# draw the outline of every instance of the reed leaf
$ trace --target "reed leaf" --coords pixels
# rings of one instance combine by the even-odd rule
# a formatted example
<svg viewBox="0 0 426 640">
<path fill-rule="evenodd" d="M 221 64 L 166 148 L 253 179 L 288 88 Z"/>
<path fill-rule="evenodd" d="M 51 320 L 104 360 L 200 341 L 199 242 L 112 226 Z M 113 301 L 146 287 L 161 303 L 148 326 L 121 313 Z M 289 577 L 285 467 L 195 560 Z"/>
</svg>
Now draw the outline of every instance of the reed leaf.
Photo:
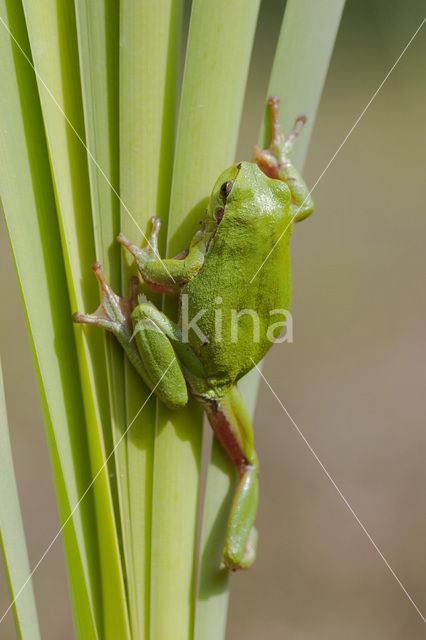
<svg viewBox="0 0 426 640">
<path fill-rule="evenodd" d="M 285 11 L 270 78 L 265 104 L 268 96 L 277 95 L 281 98 L 280 119 L 284 131 L 291 130 L 295 117 L 301 113 L 307 115 L 308 123 L 298 140 L 294 155 L 295 164 L 301 171 L 304 162 L 339 23 L 345 0 L 327 0 L 318 4 L 307 0 L 288 0 Z M 230 468 L 223 459 L 225 455 L 215 443 L 213 447 L 207 481 L 201 553 L 200 580 L 197 608 L 197 640 L 217 640 L 224 637 L 226 614 L 228 603 L 228 577 L 220 563 L 222 544 L 225 535 L 230 497 L 229 482 Z M 253 419 L 260 380 L 259 372 L 254 369 L 241 382 L 238 386 Z M 270 139 L 269 115 L 266 108 L 258 143 L 268 147 Z"/>
<path fill-rule="evenodd" d="M 61 241 L 71 305 L 75 309 L 89 309 L 98 298 L 97 285 L 88 268 L 95 259 L 95 252 L 93 228 L 90 222 L 91 203 L 86 152 L 77 39 L 74 6 L 66 1 L 47 0 L 41 4 L 24 0 L 23 4 L 38 83 L 56 198 Z M 108 390 L 105 371 L 104 339 L 101 332 L 75 327 L 75 335 L 93 476 L 97 476 L 93 488 L 99 534 L 98 538 L 103 596 L 104 628 L 105 637 L 126 637 L 127 629 L 123 581 L 111 491 L 106 463 L 105 438 L 110 438 L 111 422 Z"/>
<path fill-rule="evenodd" d="M 70 318 L 71 310 L 68 294 L 47 149 L 36 81 L 29 61 L 31 57 L 22 6 L 14 0 L 2 0 L 0 16 L 0 77 L 2 88 L 0 95 L 0 186 L 5 217 L 17 271 L 36 366 L 61 522 L 64 526 L 63 535 L 77 637 L 91 640 L 99 637 L 101 625 L 101 600 L 95 521 L 92 494 L 86 495 L 80 506 L 76 507 L 90 483 L 91 478 L 82 394 L 79 380 L 76 350 Z"/>
<path fill-rule="evenodd" d="M 192 399 L 184 410 L 170 412 L 144 385 L 112 338 L 92 328 L 72 327 L 70 311 L 95 309 L 99 293 L 88 266 L 99 259 L 114 289 L 126 294 L 129 276 L 136 271 L 132 260 L 114 241 L 119 230 L 142 246 L 149 232 L 151 215 L 161 216 L 160 255 L 173 256 L 189 245 L 218 174 L 233 162 L 260 0 L 193 0 L 182 85 L 180 81 L 184 0 L 96 0 L 42 0 L 0 0 L 0 189 L 37 370 L 65 546 L 77 638 L 89 639 L 219 640 L 225 633 L 230 577 L 220 560 L 236 478 L 235 470 L 213 439 L 202 521 L 198 574 L 195 569 L 203 416 L 200 406 Z M 297 114 L 304 113 L 309 117 L 293 156 L 298 169 L 302 169 L 343 6 L 345 0 L 287 0 L 267 93 L 280 95 L 282 128 L 290 129 Z M 31 583 L 20 593 L 29 570 L 10 453 L 3 396 L 0 389 L 0 456 L 4 456 L 8 488 L 0 497 L 0 530 L 6 559 L 20 637 L 40 637 Z M 253 416 L 260 376 L 252 371 L 239 387 Z M 175 300 L 163 300 L 143 285 L 144 293 L 174 319 L 177 314 Z M 269 144 L 269 117 L 266 111 L 258 139 L 263 146 Z"/>
<path fill-rule="evenodd" d="M 195 0 L 192 7 L 184 73 L 173 178 L 168 233 L 167 253 L 171 257 L 187 246 L 204 213 L 206 198 L 221 170 L 233 161 L 250 55 L 259 3 L 255 0 L 234 2 Z M 161 640 L 172 637 L 181 640 L 193 637 L 194 611 L 194 568 L 198 494 L 202 429 L 202 412 L 195 402 L 190 402 L 187 408 L 178 412 L 170 412 L 163 406 L 159 406 L 155 446 L 154 487 L 152 523 L 151 637 Z M 165 308 L 172 317 L 176 312 L 173 304 L 167 304 Z M 229 60 L 232 60 L 233 80 L 229 83 Z"/>
<path fill-rule="evenodd" d="M 37 640 L 41 639 L 31 576 L 27 549 L 14 470 L 6 408 L 2 369 L 0 359 L 0 467 L 2 471 L 0 479 L 0 542 L 7 574 L 11 598 L 14 602 L 13 607 L 17 635 L 20 640 Z M 18 596 L 20 590 L 26 582 L 25 590 Z"/>
<path fill-rule="evenodd" d="M 160 254 L 164 251 L 166 234 L 174 144 L 177 88 L 181 43 L 181 28 L 183 5 L 182 1 L 162 0 L 156 2 L 129 0 L 120 5 L 120 145 L 121 231 L 136 243 L 145 244 L 150 228 L 149 217 L 156 215 L 162 218 L 164 225 L 160 240 Z M 150 631 L 150 594 L 152 475 L 157 405 L 155 397 L 149 397 L 148 391 L 129 363 L 125 364 L 127 415 L 127 425 L 137 416 L 127 436 L 129 495 L 129 517 L 132 535 L 132 559 L 128 556 L 127 563 L 133 634 L 138 638 L 148 638 Z M 123 289 L 127 288 L 129 275 L 136 270 L 129 255 L 123 254 Z M 158 303 L 162 302 L 159 296 L 151 296 L 145 286 L 144 292 Z"/>
</svg>

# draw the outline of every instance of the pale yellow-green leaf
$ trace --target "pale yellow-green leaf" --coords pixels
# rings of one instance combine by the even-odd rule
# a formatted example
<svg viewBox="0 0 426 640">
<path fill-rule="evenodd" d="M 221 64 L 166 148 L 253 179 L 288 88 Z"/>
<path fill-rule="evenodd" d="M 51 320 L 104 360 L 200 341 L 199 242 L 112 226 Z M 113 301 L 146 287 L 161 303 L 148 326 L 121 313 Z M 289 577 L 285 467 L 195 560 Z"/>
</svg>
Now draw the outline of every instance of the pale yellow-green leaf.
<svg viewBox="0 0 426 640">
<path fill-rule="evenodd" d="M 40 640 L 40 633 L 37 612 L 35 602 L 27 549 L 16 482 L 10 441 L 2 374 L 1 359 L 0 361 L 0 466 L 1 470 L 0 481 L 0 539 L 8 580 L 13 609 L 18 637 L 22 640 Z"/>
<path fill-rule="evenodd" d="M 20 48 L 29 56 L 29 47 L 22 6 L 14 0 L 2 0 L 0 16 L 0 80 L 2 88 L 0 95 L 0 191 L 30 334 L 46 425 L 46 432 L 52 464 L 61 522 L 64 523 L 63 537 L 67 561 L 77 638 L 92 640 L 99 637 L 101 618 L 101 596 L 98 577 L 99 571 L 93 501 L 90 494 L 77 506 L 91 479 L 84 413 L 75 346 L 70 318 L 71 310 L 68 295 L 47 150 L 36 82 L 33 71 Z"/>
<path fill-rule="evenodd" d="M 167 229 L 167 219 L 174 148 L 174 135 L 178 73 L 179 69 L 183 2 L 179 0 L 161 0 L 154 2 L 147 0 L 125 0 L 120 5 L 120 164 L 121 228 L 124 234 L 138 244 L 147 244 L 144 238 L 150 231 L 149 217 L 159 215 L 165 223 L 160 238 L 160 252 L 164 248 Z M 130 509 L 130 518 L 133 542 L 133 563 L 128 562 L 128 575 L 133 634 L 135 638 L 149 638 L 150 615 L 151 521 L 153 452 L 156 421 L 156 398 L 152 397 L 132 425 L 127 438 Z M 127 425 L 131 422 L 148 396 L 148 391 L 131 366 L 126 362 Z M 126 290 L 129 276 L 135 269 L 129 255 L 123 254 L 123 289 Z M 157 304 L 162 301 L 157 294 Z"/>
<path fill-rule="evenodd" d="M 280 119 L 284 131 L 290 130 L 297 115 L 303 113 L 308 116 L 308 122 L 298 140 L 294 155 L 295 164 L 302 169 L 337 31 L 345 0 L 326 0 L 322 3 L 309 0 L 288 0 L 286 7 L 266 97 L 277 94 L 281 99 Z M 213 519 L 212 512 L 227 502 L 229 469 L 221 467 L 220 458 L 224 455 L 217 447 L 213 447 L 207 483 L 201 554 L 199 598 L 197 608 L 201 613 L 197 617 L 200 625 L 197 640 L 219 640 L 224 637 L 224 626 L 215 630 L 215 621 L 226 619 L 227 591 L 224 586 L 225 579 L 211 568 L 211 556 L 208 552 L 210 543 L 213 557 L 220 558 L 219 540 L 224 538 L 228 516 L 221 510 L 221 518 Z M 260 379 L 259 372 L 255 368 L 240 382 L 239 389 L 253 418 Z M 265 107 L 265 117 L 260 136 L 260 144 L 268 146 L 270 132 L 269 115 Z M 205 596 L 210 592 L 210 597 Z"/>
<path fill-rule="evenodd" d="M 86 152 L 82 142 L 84 131 L 74 7 L 70 2 L 54 2 L 32 3 L 25 0 L 23 4 L 40 97 L 55 191 L 67 283 L 72 307 L 82 309 L 97 303 L 96 285 L 88 267 L 94 259 L 93 229 L 90 223 L 90 199 Z M 103 532 L 98 538 L 105 617 L 105 633 L 121 633 L 126 627 L 126 612 L 119 613 L 124 591 L 112 501 L 107 469 L 104 465 L 106 459 L 103 428 L 110 434 L 110 417 L 107 387 L 105 377 L 103 338 L 100 332 L 84 331 L 77 326 L 75 336 L 93 476 L 97 476 L 93 486 L 99 529 Z M 110 603 L 115 603 L 115 615 L 111 616 Z"/>
<path fill-rule="evenodd" d="M 118 58 L 119 44 L 119 5 L 115 0 L 101 0 L 95 3 L 88 0 L 75 0 L 83 104 L 87 149 L 92 214 L 96 259 L 102 263 L 106 277 L 116 292 L 120 291 L 121 271 L 119 246 L 115 239 L 120 230 L 119 163 L 119 91 L 118 80 L 119 62 Z M 131 569 L 131 538 L 127 470 L 127 453 L 126 442 L 122 435 L 126 425 L 126 411 L 124 385 L 124 354 L 117 342 L 110 334 L 104 334 L 105 343 L 109 396 L 111 410 L 112 434 L 104 433 L 107 451 L 114 449 L 114 454 L 108 461 L 111 491 L 114 502 L 116 526 L 120 528 L 119 536 L 122 541 L 122 564 L 127 576 Z M 111 616 L 115 616 L 117 608 L 127 609 L 128 602 L 121 604 L 112 600 L 107 606 Z"/>
<path fill-rule="evenodd" d="M 187 246 L 203 212 L 205 201 L 220 171 L 233 160 L 252 44 L 259 3 L 255 0 L 228 2 L 223 0 L 197 1 L 193 3 L 186 56 L 173 175 L 171 204 L 168 229 L 168 255 L 173 256 Z M 152 533 L 151 637 L 165 640 L 172 637 L 178 640 L 185 640 L 193 636 L 194 614 L 194 562 L 189 562 L 194 556 L 196 532 L 202 427 L 202 413 L 197 403 L 192 401 L 184 411 L 172 412 L 160 405 L 155 449 Z M 229 81 L 229 63 L 232 59 L 232 82 Z M 166 311 L 173 314 L 173 305 L 167 304 Z"/>
</svg>

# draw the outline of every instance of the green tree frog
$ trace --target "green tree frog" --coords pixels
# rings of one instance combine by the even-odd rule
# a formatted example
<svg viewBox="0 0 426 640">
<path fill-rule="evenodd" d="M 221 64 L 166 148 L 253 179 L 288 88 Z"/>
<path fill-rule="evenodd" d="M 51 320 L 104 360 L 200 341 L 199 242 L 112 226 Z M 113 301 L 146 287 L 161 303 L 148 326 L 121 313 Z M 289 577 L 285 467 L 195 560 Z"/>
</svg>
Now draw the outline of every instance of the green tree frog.
<svg viewBox="0 0 426 640">
<path fill-rule="evenodd" d="M 293 223 L 306 217 L 313 211 L 313 203 L 306 185 L 290 160 L 293 144 L 306 118 L 297 118 L 294 129 L 285 137 L 281 132 L 278 118 L 279 98 L 271 97 L 268 101 L 271 115 L 272 139 L 269 148 L 264 150 L 254 147 L 254 161 L 233 164 L 220 175 L 213 189 L 201 227 L 195 234 L 188 250 L 172 259 L 160 259 L 157 248 L 161 219 L 152 217 L 152 228 L 147 247 L 142 249 L 120 234 L 117 239 L 134 257 L 141 276 L 151 289 L 179 297 L 180 318 L 176 324 L 146 299 L 138 298 L 139 278 L 131 278 L 129 297 L 117 296 L 106 281 L 100 263 L 92 265 L 101 289 L 101 304 L 93 315 L 74 314 L 74 322 L 93 324 L 113 332 L 146 385 L 169 407 L 177 409 L 187 404 L 189 392 L 202 404 L 218 441 L 238 472 L 238 481 L 229 518 L 223 552 L 223 562 L 232 570 L 249 567 L 255 558 L 257 534 L 254 524 L 258 500 L 258 460 L 254 447 L 251 421 L 236 387 L 237 381 L 262 359 L 272 344 L 271 331 L 276 323 L 273 309 L 289 310 L 291 291 L 289 243 Z"/>
</svg>

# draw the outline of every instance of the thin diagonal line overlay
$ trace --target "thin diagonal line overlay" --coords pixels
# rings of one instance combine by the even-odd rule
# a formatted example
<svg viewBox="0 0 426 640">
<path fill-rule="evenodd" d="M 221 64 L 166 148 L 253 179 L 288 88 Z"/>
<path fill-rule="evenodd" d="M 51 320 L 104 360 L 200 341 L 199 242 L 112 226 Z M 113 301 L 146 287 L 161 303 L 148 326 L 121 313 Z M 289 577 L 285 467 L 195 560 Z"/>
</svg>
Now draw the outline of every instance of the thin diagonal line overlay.
<svg viewBox="0 0 426 640">
<path fill-rule="evenodd" d="M 407 43 L 401 53 L 390 68 L 382 82 L 381 82 L 360 114 L 327 164 L 319 176 L 311 189 L 300 206 L 263 261 L 251 279 L 250 284 L 252 283 L 283 237 L 289 227 L 293 222 L 298 213 L 323 177 L 362 118 L 392 73 L 423 26 L 426 21 L 426 17 L 425 17 Z"/>
<path fill-rule="evenodd" d="M 25 59 L 31 67 L 39 80 L 73 132 L 86 151 L 92 161 L 107 183 L 114 194 L 118 199 L 123 208 L 135 225 L 149 246 L 162 264 L 168 275 L 174 283 L 174 279 L 156 250 L 151 243 L 128 208 L 102 168 L 64 111 L 52 92 L 47 85 L 33 64 L 16 38 L 10 30 L 8 24 L 0 17 L 0 21 L 22 54 Z"/>
<path fill-rule="evenodd" d="M 59 530 L 49 544 L 23 584 L 20 588 L 15 597 L 3 614 L 0 619 L 0 624 L 1 624 L 27 585 L 62 532 L 65 526 L 66 526 L 97 479 L 106 466 L 111 457 L 115 452 L 117 448 L 130 429 L 153 394 L 163 378 L 175 360 L 175 358 L 173 358 L 157 383 L 149 394 L 112 450 L 84 492 Z"/>
<path fill-rule="evenodd" d="M 328 479 L 336 490 L 350 512 L 376 551 L 379 555 L 394 578 L 410 602 L 421 618 L 424 623 L 426 623 L 426 619 L 393 569 L 383 554 L 354 510 L 318 456 L 276 393 L 271 386 L 259 367 L 252 360 L 253 364 L 289 419 L 295 429 L 304 442 L 315 459 L 321 467 Z"/>
</svg>

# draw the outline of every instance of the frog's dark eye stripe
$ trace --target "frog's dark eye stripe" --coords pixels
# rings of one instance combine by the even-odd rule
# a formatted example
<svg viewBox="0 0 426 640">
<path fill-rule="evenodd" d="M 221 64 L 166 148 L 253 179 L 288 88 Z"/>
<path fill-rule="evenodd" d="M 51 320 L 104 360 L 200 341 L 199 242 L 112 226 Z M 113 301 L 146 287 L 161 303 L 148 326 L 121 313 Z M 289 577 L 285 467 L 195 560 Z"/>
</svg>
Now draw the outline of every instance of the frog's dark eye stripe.
<svg viewBox="0 0 426 640">
<path fill-rule="evenodd" d="M 224 215 L 224 208 L 219 208 L 215 210 L 215 217 L 218 223 L 220 223 Z"/>
<path fill-rule="evenodd" d="M 220 189 L 221 196 L 226 200 L 230 193 L 233 185 L 235 181 L 229 181 L 227 182 L 222 184 L 221 188 Z"/>
</svg>

